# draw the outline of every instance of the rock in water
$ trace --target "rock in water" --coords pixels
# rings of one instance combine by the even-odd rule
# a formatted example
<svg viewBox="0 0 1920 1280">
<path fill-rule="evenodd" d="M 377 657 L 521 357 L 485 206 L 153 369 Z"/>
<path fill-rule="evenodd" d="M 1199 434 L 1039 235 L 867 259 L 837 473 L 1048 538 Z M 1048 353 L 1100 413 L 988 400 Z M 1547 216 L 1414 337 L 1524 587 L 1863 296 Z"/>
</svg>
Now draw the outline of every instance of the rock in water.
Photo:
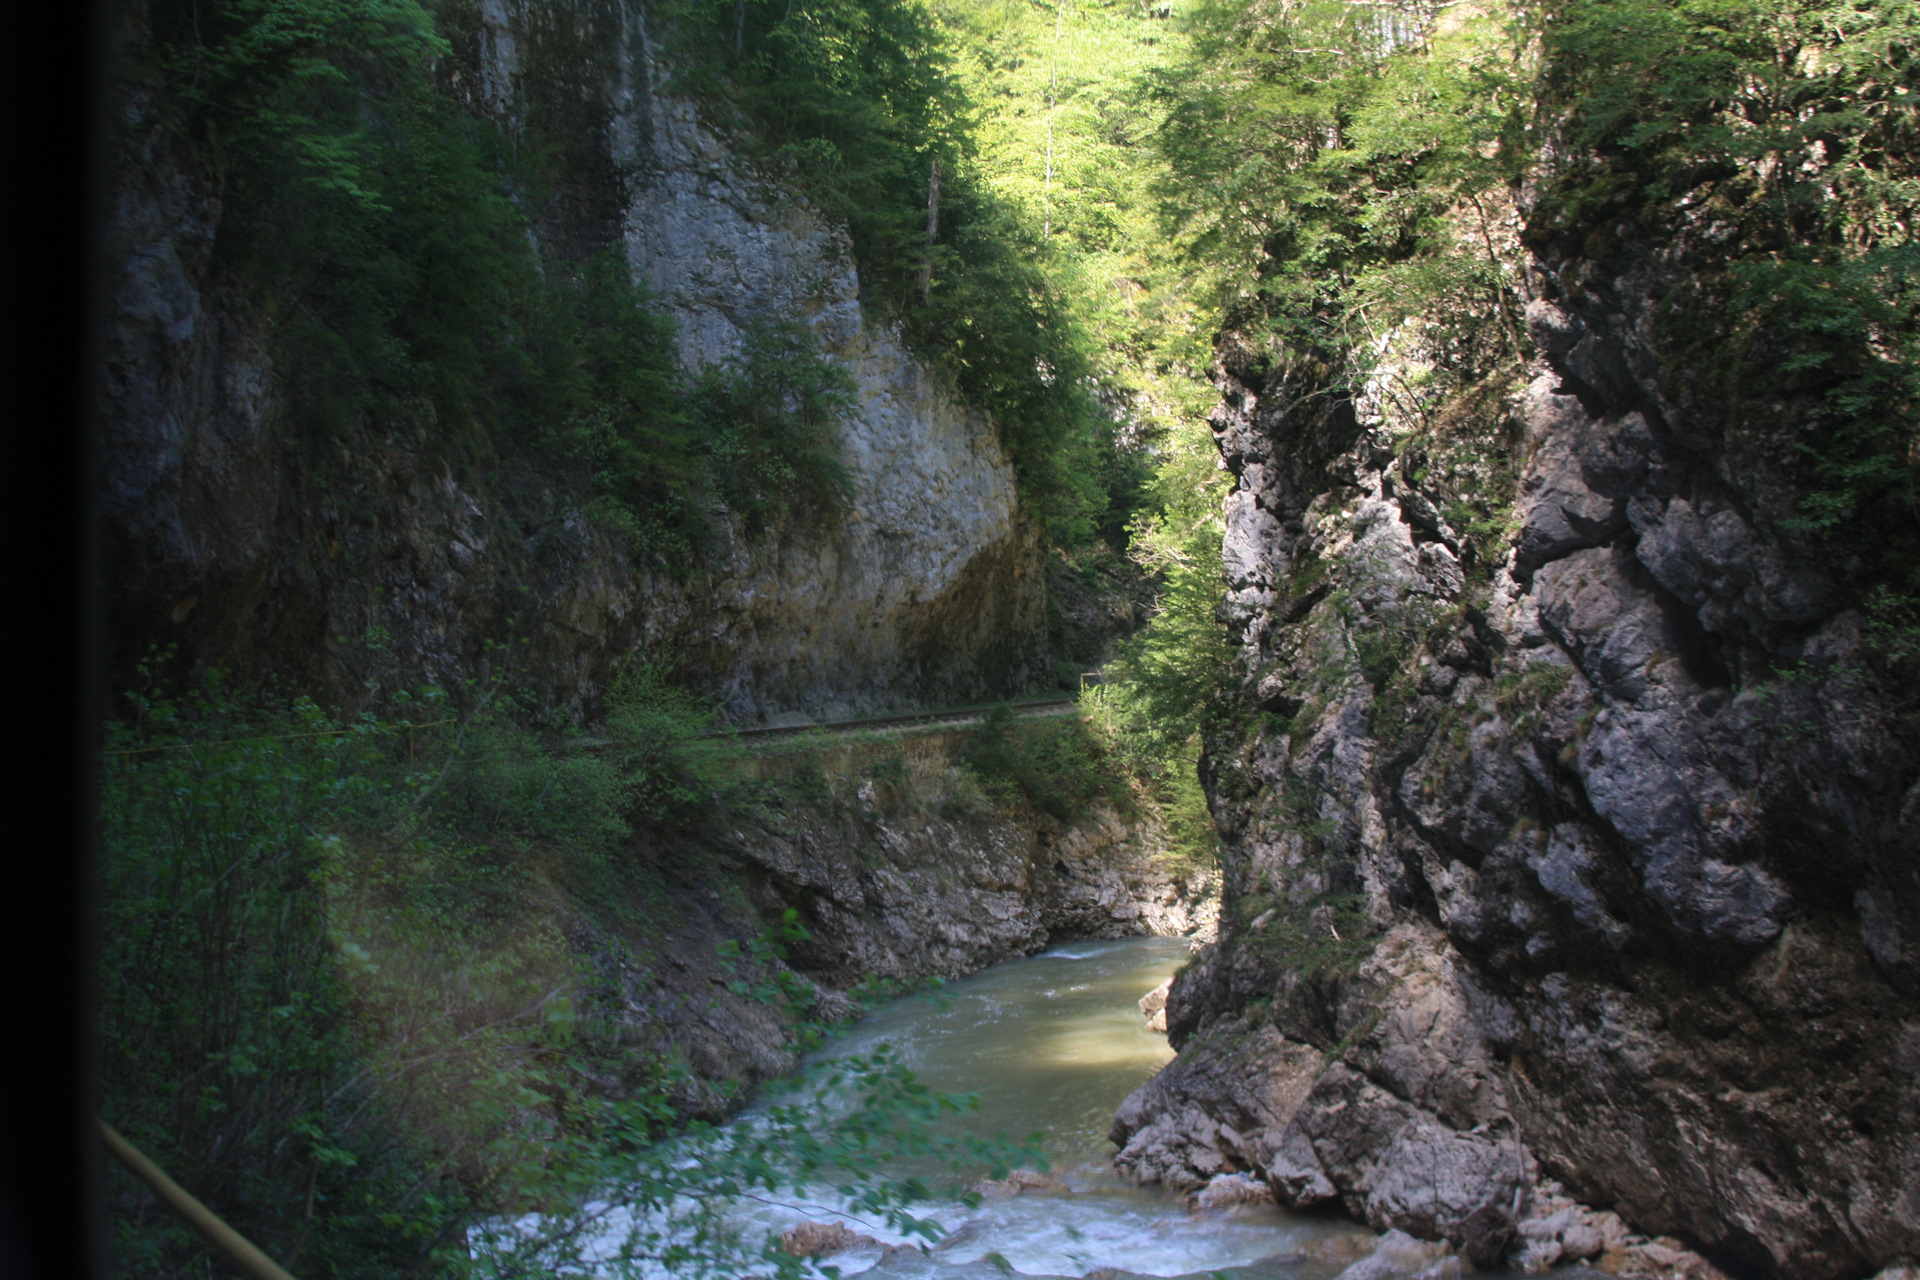
<svg viewBox="0 0 1920 1280">
<path fill-rule="evenodd" d="M 1219 1210 L 1244 1205 L 1274 1205 L 1275 1199 L 1269 1187 L 1243 1173 L 1219 1174 L 1205 1187 L 1189 1196 L 1188 1203 L 1198 1209 Z"/>
<path fill-rule="evenodd" d="M 1072 1188 L 1063 1180 L 1050 1174 L 1028 1169 L 1015 1169 L 1005 1179 L 995 1180 L 989 1179 L 978 1181 L 970 1187 L 971 1191 L 988 1199 L 998 1199 L 1016 1196 L 1028 1191 L 1067 1192 Z"/>
<path fill-rule="evenodd" d="M 1167 1029 L 1166 1015 L 1165 1010 L 1171 983 L 1170 979 L 1140 998 L 1138 1004 L 1140 1012 L 1148 1018 L 1147 1026 L 1150 1031 L 1164 1034 Z"/>
<path fill-rule="evenodd" d="M 1372 1254 L 1341 1271 L 1335 1280 L 1404 1280 L 1427 1270 L 1442 1255 L 1442 1246 L 1419 1240 L 1403 1232 L 1392 1230 L 1380 1237 Z"/>
<path fill-rule="evenodd" d="M 1500 1266 L 1514 1243 L 1516 1236 L 1515 1223 L 1506 1211 L 1495 1205 L 1487 1205 L 1477 1210 L 1460 1223 L 1451 1238 L 1464 1257 L 1476 1267 L 1491 1269 Z"/>
<path fill-rule="evenodd" d="M 779 1246 L 782 1251 L 794 1257 L 821 1257 L 864 1247 L 881 1247 L 881 1242 L 863 1234 L 856 1233 L 841 1223 L 819 1223 L 810 1221 L 801 1223 L 791 1228 L 782 1235 Z"/>
</svg>

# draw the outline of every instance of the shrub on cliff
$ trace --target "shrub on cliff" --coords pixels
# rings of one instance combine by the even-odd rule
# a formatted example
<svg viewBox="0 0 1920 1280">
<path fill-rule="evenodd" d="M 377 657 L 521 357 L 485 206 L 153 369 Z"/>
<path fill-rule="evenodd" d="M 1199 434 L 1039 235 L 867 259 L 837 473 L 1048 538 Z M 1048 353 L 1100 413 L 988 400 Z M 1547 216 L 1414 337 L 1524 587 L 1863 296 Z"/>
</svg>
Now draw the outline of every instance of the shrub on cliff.
<svg viewBox="0 0 1920 1280">
<path fill-rule="evenodd" d="M 1661 240 L 1683 254 L 1689 277 L 1667 301 L 1662 321 L 1670 362 L 1698 380 L 1687 406 L 1722 431 L 1735 450 L 1799 454 L 1797 523 L 1881 560 L 1875 572 L 1904 578 L 1912 562 L 1911 532 L 1920 513 L 1920 254 L 1911 217 L 1920 196 L 1920 57 L 1920 15 L 1905 0 L 1754 2 L 1570 0 L 1542 12 L 1542 102 L 1556 117 L 1559 157 L 1528 234 L 1539 244 L 1571 248 L 1602 265 L 1620 255 L 1623 235 Z"/>
<path fill-rule="evenodd" d="M 1049 717 L 1020 720 L 1009 705 L 1002 702 L 986 712 L 962 749 L 962 760 L 975 777 L 1006 800 L 1023 803 L 1059 822 L 1070 821 L 1084 815 L 1096 803 L 1104 803 L 1121 810 L 1131 801 L 1125 773 L 1080 717 Z"/>
<path fill-rule="evenodd" d="M 831 429 L 849 405 L 844 376 L 796 335 L 769 330 L 752 336 L 743 359 L 691 386 L 678 368 L 672 323 L 655 309 L 618 251 L 568 255 L 536 249 L 528 215 L 551 194 L 538 131 L 508 142 L 494 125 L 470 112 L 443 81 L 449 49 L 428 9 L 405 0 L 223 0 L 193 5 L 162 0 L 123 74 L 123 89 L 142 96 L 155 126 L 198 149 L 222 187 L 214 263 L 267 320 L 288 411 L 322 473 L 356 432 L 409 442 L 448 465 L 538 475 L 540 484 L 511 486 L 521 497 L 553 488 L 671 572 L 695 572 L 717 500 L 757 532 L 789 506 L 836 507 L 849 483 Z"/>
<path fill-rule="evenodd" d="M 1023 492 L 1061 542 L 1074 544 L 1096 536 L 1110 507 L 1126 505 L 1130 474 L 1109 457 L 1113 426 L 1090 391 L 1088 342 L 1045 273 L 1035 263 L 1039 237 L 980 180 L 975 162 L 976 107 L 951 69 L 952 47 L 930 9 L 916 0 L 821 0 L 799 7 L 782 0 L 677 0 L 666 7 L 680 64 L 678 86 L 698 96 L 721 123 L 735 126 L 738 140 L 784 180 L 795 182 L 828 217 L 847 221 L 870 305 L 892 314 L 921 352 L 947 369 L 963 396 L 991 413 L 1014 464 Z M 928 242 L 929 187 L 934 165 L 941 170 L 937 234 Z M 924 295 L 919 288 L 923 268 L 931 272 Z"/>
<path fill-rule="evenodd" d="M 705 428 L 704 441 L 716 490 L 754 533 L 791 515 L 832 515 L 847 507 L 854 495 L 851 475 L 839 453 L 837 426 L 855 407 L 857 387 L 849 374 L 820 355 L 814 335 L 797 324 L 750 325 L 739 357 L 703 371 L 695 389 L 695 404 Z"/>
</svg>

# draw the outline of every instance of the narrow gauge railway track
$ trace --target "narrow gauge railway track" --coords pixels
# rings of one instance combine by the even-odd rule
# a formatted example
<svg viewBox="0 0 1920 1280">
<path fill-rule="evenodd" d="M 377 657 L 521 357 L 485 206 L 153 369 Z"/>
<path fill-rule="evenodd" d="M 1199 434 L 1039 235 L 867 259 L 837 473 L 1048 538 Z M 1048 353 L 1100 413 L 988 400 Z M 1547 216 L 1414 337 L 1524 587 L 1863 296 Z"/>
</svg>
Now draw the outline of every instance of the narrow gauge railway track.
<svg viewBox="0 0 1920 1280">
<path fill-rule="evenodd" d="M 949 710 L 910 712 L 889 715 L 793 725 L 740 727 L 719 731 L 717 735 L 757 736 L 762 737 L 795 736 L 811 732 L 846 732 L 860 729 L 965 723 L 978 719 L 990 710 L 992 706 L 976 706 Z M 1016 716 L 1020 717 L 1077 704 L 1078 699 L 1072 695 L 1046 699 L 1038 699 L 1008 704 Z"/>
<path fill-rule="evenodd" d="M 929 711 L 904 712 L 886 715 L 788 725 L 731 727 L 712 731 L 698 736 L 773 739 L 816 733 L 836 734 L 875 729 L 961 725 L 976 722 L 998 703 L 977 706 Z M 1056 713 L 1079 703 L 1075 695 L 1008 703 L 1017 719 Z M 614 739 L 582 738 L 548 750 L 565 753 L 601 750 L 621 745 Z"/>
</svg>

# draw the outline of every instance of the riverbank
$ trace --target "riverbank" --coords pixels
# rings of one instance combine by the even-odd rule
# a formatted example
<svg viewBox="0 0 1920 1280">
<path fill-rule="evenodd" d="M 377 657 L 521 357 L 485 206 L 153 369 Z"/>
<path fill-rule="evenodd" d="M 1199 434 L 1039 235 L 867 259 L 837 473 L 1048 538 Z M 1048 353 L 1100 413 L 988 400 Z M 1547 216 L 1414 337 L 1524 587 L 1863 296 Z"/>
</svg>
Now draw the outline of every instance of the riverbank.
<svg viewBox="0 0 1920 1280">
<path fill-rule="evenodd" d="M 495 706 L 457 716 L 438 704 L 404 720 L 332 719 L 311 704 L 206 695 L 189 709 L 152 697 L 109 743 L 103 797 L 109 992 L 105 1116 L 273 1255 L 389 1273 L 406 1259 L 444 1255 L 464 1223 L 565 1198 L 581 1170 L 688 1124 L 732 1116 L 761 1085 L 792 1073 L 821 1027 L 843 1023 L 886 994 L 965 975 L 1066 938 L 1188 933 L 1206 917 L 1212 879 L 1175 855 L 1158 811 L 1073 716 L 808 744 L 758 758 L 709 739 L 658 689 L 616 716 L 616 746 L 596 753 L 563 752 Z M 117 1175 L 110 1189 L 121 1254 L 133 1271 L 174 1271 L 198 1249 L 139 1187 Z M 186 1076 L 201 1088 L 184 1100 L 171 1083 Z"/>
</svg>

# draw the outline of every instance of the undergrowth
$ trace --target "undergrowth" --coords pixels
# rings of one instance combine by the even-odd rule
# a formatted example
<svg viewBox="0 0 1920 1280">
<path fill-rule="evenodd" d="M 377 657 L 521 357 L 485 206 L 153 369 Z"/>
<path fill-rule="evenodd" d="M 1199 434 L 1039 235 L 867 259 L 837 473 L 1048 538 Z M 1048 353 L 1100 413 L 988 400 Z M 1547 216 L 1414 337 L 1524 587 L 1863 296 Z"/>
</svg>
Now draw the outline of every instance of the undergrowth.
<svg viewBox="0 0 1920 1280">
<path fill-rule="evenodd" d="M 1085 817 L 1094 803 L 1103 803 L 1122 813 L 1132 809 L 1132 795 L 1125 775 L 1102 742 L 1080 716 L 1018 718 L 1011 707 L 1002 702 L 989 710 L 969 736 L 960 754 L 965 765 L 991 792 L 1004 800 L 1019 802 L 1060 823 Z"/>
<path fill-rule="evenodd" d="M 711 731 L 711 709 L 639 665 L 611 690 L 607 741 L 582 748 L 541 728 L 499 686 L 398 696 L 387 714 L 332 715 L 309 700 L 227 690 L 215 675 L 193 692 L 136 691 L 107 731 L 100 803 L 102 1115 L 195 1194 L 297 1275 L 546 1275 L 614 1228 L 594 1203 L 611 1189 L 647 1214 L 621 1248 L 685 1274 L 733 1273 L 750 1264 L 797 1276 L 805 1267 L 725 1225 L 727 1196 L 777 1193 L 797 1178 L 837 1175 L 903 1230 L 927 1229 L 908 1208 L 926 1189 L 884 1171 L 900 1155 L 938 1153 L 1000 1167 L 1014 1152 L 940 1138 L 929 1126 L 970 1102 L 931 1094 L 885 1057 L 843 1065 L 848 1112 L 823 1125 L 817 1107 L 790 1108 L 745 1144 L 686 1121 L 684 1063 L 623 1043 L 571 931 L 586 922 L 632 966 L 678 922 L 674 899 L 625 844 L 635 824 L 689 821 L 746 784 L 736 745 Z M 111 1216 L 115 1267 L 124 1274 L 198 1274 L 212 1255 L 132 1180 L 115 1175 Z M 804 1039 L 802 990 L 775 960 L 797 926 L 792 919 L 733 955 L 741 997 L 773 1004 Z M 543 1219 L 511 1228 L 502 1217 L 531 1211 Z M 684 1167 L 687 1150 L 704 1152 L 697 1177 Z"/>
</svg>

